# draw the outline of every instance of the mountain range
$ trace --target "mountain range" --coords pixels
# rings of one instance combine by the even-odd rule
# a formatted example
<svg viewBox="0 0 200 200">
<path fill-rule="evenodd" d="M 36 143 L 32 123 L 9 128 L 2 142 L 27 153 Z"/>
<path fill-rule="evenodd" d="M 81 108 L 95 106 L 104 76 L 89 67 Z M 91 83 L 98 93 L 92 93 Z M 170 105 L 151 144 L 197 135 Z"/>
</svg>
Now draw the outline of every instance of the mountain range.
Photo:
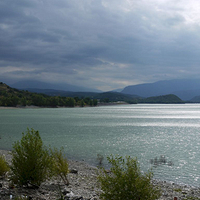
<svg viewBox="0 0 200 200">
<path fill-rule="evenodd" d="M 123 89 L 119 90 L 112 91 L 112 97 L 114 94 L 118 96 L 118 98 L 124 95 L 127 97 L 127 95 L 132 96 L 144 98 L 155 96 L 159 96 L 164 95 L 173 94 L 177 96 L 184 101 L 188 101 L 192 100 L 196 102 L 198 98 L 196 97 L 200 96 L 200 79 L 175 79 L 173 80 L 165 80 L 152 83 L 148 83 L 128 86 Z M 86 96 L 101 96 L 102 91 L 90 88 L 80 86 L 76 86 L 68 84 L 56 84 L 30 80 L 22 81 L 10 85 L 11 87 L 19 89 L 27 90 L 31 92 L 45 93 L 52 96 L 59 95 L 64 96 L 68 95 L 72 96 L 76 96 L 79 91 L 79 95 Z M 103 95 L 109 94 L 109 93 L 104 92 Z"/>
<path fill-rule="evenodd" d="M 120 103 L 120 104 L 125 102 L 130 104 L 143 103 L 162 103 L 166 104 L 173 103 L 186 103 L 175 95 L 172 94 L 159 96 L 155 97 L 143 98 L 137 96 L 125 94 L 117 92 L 104 92 L 100 93 L 88 92 L 69 92 L 60 90 L 46 89 L 30 89 L 29 91 L 25 90 L 20 90 L 11 87 L 0 81 L 0 106 L 23 106 L 30 105 L 48 107 L 54 107 L 61 106 L 73 107 L 76 105 L 82 106 L 87 105 L 91 106 L 100 105 L 106 105 L 115 102 Z M 35 92 L 31 92 L 30 90 L 35 90 Z M 37 94 L 41 92 L 43 94 Z"/>
<path fill-rule="evenodd" d="M 173 94 L 185 101 L 191 100 L 193 98 L 200 95 L 200 80 L 198 79 L 176 79 L 174 80 L 168 80 L 160 81 L 153 83 L 149 83 L 134 85 L 128 86 L 123 89 L 120 93 L 127 94 L 133 95 L 131 94 L 137 95 L 141 97 L 148 98 L 146 97 L 158 96 L 162 95 Z"/>
<path fill-rule="evenodd" d="M 61 90 L 75 92 L 101 92 L 101 91 L 96 89 L 73 85 L 64 83 L 49 83 L 40 81 L 30 80 L 22 80 L 24 81 L 20 81 L 13 84 L 9 84 L 9 86 L 18 89 L 29 90 L 38 89 L 46 89 Z"/>
</svg>

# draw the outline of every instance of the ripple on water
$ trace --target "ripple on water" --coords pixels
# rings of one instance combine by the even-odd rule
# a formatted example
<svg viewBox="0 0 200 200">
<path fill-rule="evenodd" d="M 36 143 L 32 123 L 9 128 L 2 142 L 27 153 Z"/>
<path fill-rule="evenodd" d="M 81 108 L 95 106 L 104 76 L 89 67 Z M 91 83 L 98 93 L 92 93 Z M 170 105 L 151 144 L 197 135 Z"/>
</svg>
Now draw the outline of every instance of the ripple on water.
<svg viewBox="0 0 200 200">
<path fill-rule="evenodd" d="M 12 143 L 21 138 L 21 133 L 26 131 L 27 127 L 39 130 L 45 144 L 58 147 L 64 146 L 68 157 L 80 160 L 84 160 L 93 164 L 97 164 L 96 159 L 96 155 L 100 153 L 105 157 L 111 154 L 128 155 L 138 158 L 142 170 L 145 171 L 152 168 L 154 173 L 155 178 L 192 185 L 199 185 L 200 181 L 198 172 L 200 171 L 200 128 L 200 104 L 168 105 L 143 105 L 128 105 L 78 109 L 66 109 L 61 108 L 57 109 L 30 109 L 0 110 L 0 147 L 6 149 L 12 147 Z M 151 159 L 159 158 L 162 154 L 172 165 L 162 164 L 155 166 L 150 163 Z"/>
</svg>

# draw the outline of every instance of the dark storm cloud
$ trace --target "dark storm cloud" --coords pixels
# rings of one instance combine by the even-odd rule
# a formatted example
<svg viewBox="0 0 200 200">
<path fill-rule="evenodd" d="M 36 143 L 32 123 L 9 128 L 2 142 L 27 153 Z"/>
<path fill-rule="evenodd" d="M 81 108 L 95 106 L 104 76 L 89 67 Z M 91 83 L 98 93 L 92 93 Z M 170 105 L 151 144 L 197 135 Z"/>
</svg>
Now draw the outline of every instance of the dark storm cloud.
<svg viewBox="0 0 200 200">
<path fill-rule="evenodd" d="M 0 77 L 4 77 L 5 80 L 14 79 L 25 79 L 30 78 L 38 80 L 68 82 L 72 84 L 78 81 L 85 86 L 93 86 L 99 89 L 106 90 L 144 82 L 150 82 L 165 79 L 199 76 L 198 72 L 194 71 L 198 68 L 200 50 L 199 45 L 200 40 L 199 31 L 199 26 L 200 18 L 197 16 L 199 3 L 194 0 L 190 3 L 183 0 L 178 2 L 174 0 L 161 1 L 155 0 L 150 1 L 122 0 L 84 0 L 86 1 L 76 0 L 72 1 L 66 0 L 55 1 L 51 0 L 35 0 L 31 1 L 21 0 L 16 1 L 12 0 L 4 0 L 0 2 Z"/>
</svg>

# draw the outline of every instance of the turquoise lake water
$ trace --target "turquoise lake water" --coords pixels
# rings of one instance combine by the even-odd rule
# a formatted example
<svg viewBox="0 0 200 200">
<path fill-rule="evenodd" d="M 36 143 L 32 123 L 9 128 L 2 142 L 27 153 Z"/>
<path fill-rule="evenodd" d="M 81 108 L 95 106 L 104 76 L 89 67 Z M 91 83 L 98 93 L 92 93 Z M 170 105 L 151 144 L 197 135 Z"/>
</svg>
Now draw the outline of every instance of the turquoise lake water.
<svg viewBox="0 0 200 200">
<path fill-rule="evenodd" d="M 200 186 L 200 104 L 159 105 L 139 104 L 127 105 L 79 108 L 57 108 L 21 109 L 0 109 L 0 149 L 11 149 L 13 142 L 21 138 L 21 133 L 26 131 L 27 127 L 32 128 L 39 131 L 45 145 L 49 145 L 59 147 L 63 146 L 67 156 L 69 159 L 84 160 L 93 165 L 97 165 L 97 153 L 104 156 L 104 163 L 106 166 L 106 156 L 118 154 L 123 156 L 128 155 L 138 158 L 142 170 L 145 171 L 152 168 L 155 178 L 178 183 Z"/>
</svg>

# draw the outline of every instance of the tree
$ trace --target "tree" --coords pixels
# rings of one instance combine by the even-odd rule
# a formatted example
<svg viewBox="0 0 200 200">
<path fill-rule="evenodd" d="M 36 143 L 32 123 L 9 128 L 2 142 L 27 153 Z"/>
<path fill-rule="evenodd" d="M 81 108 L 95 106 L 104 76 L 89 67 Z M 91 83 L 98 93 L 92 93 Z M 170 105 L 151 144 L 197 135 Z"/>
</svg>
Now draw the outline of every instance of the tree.
<svg viewBox="0 0 200 200">
<path fill-rule="evenodd" d="M 93 106 L 93 101 L 91 99 L 89 102 L 90 107 L 91 106 Z"/>
<path fill-rule="evenodd" d="M 158 199 L 160 195 L 160 191 L 154 187 L 151 183 L 152 175 L 151 171 L 142 175 L 137 159 L 133 159 L 130 157 L 126 157 L 126 159 L 123 158 L 118 156 L 115 157 L 111 156 L 112 157 L 108 157 L 108 160 L 111 165 L 111 170 L 110 168 L 111 173 L 109 173 L 104 169 L 100 170 L 100 173 L 98 177 L 98 180 L 100 184 L 101 190 L 103 191 L 99 197 L 103 200 L 153 200 Z"/>
<path fill-rule="evenodd" d="M 97 99 L 93 99 L 93 105 L 96 106 L 97 106 L 98 102 Z"/>
<path fill-rule="evenodd" d="M 22 133 L 22 137 L 21 141 L 19 141 L 15 142 L 13 146 L 12 157 L 13 157 L 11 167 L 12 176 L 11 177 L 12 181 L 21 186 L 26 185 L 24 186 L 33 185 L 40 186 L 41 183 L 51 176 L 51 173 L 52 159 L 46 147 L 44 146 L 41 138 L 38 131 L 36 131 L 33 129 L 27 129 L 27 130 L 26 134 Z"/>
<path fill-rule="evenodd" d="M 67 97 L 66 100 L 66 106 L 70 107 L 74 107 L 75 105 L 75 100 L 73 98 L 69 97 Z"/>
<path fill-rule="evenodd" d="M 74 97 L 74 99 L 76 102 L 76 104 L 79 100 L 80 101 L 79 97 Z"/>
<path fill-rule="evenodd" d="M 0 155 L 0 176 L 6 175 L 5 174 L 8 170 L 9 172 L 9 166 L 5 159 L 6 158 L 2 155 Z"/>
<path fill-rule="evenodd" d="M 65 97 L 62 97 L 58 96 L 58 102 L 59 106 L 65 106 Z"/>
<path fill-rule="evenodd" d="M 22 97 L 21 100 L 21 104 L 22 106 L 26 106 L 27 105 L 27 101 L 25 97 Z"/>
<path fill-rule="evenodd" d="M 55 176 L 59 176 L 63 181 L 66 185 L 69 185 L 69 182 L 67 176 L 68 172 L 69 172 L 67 159 L 65 158 L 64 158 L 62 149 L 58 150 L 59 149 L 54 148 L 54 152 L 53 150 L 51 150 L 51 154 L 53 159 L 53 165 L 52 169 L 53 173 Z"/>
<path fill-rule="evenodd" d="M 58 97 L 51 97 L 47 100 L 49 100 L 49 106 L 54 107 L 58 106 Z"/>
<path fill-rule="evenodd" d="M 83 107 L 85 106 L 85 103 L 83 99 L 82 99 L 80 103 L 80 106 Z"/>
<path fill-rule="evenodd" d="M 100 101 L 105 103 L 109 103 L 110 102 L 109 98 L 103 98 L 105 99 L 101 99 Z"/>
<path fill-rule="evenodd" d="M 11 99 L 12 104 L 11 102 L 12 105 L 10 105 L 16 107 L 19 101 L 19 98 L 16 96 L 12 96 Z"/>
<path fill-rule="evenodd" d="M 45 106 L 46 104 L 46 100 L 42 95 L 38 94 L 33 94 L 31 100 L 32 98 L 32 104 L 36 106 Z"/>
<path fill-rule="evenodd" d="M 84 100 L 85 104 L 90 105 L 90 99 L 91 98 L 88 97 L 84 98 Z"/>
</svg>

